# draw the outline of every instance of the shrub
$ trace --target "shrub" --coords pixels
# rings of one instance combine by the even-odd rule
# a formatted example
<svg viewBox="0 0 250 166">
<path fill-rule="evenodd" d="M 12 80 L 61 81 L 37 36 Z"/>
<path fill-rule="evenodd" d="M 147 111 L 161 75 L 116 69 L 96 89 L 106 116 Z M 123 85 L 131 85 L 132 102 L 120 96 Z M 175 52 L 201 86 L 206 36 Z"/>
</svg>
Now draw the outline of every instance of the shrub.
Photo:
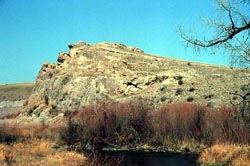
<svg viewBox="0 0 250 166">
<path fill-rule="evenodd" d="M 178 85 L 182 85 L 183 83 L 183 76 L 179 76 L 181 75 L 178 76 L 174 76 L 174 79 L 177 80 L 178 80 Z"/>
<path fill-rule="evenodd" d="M 181 75 L 177 76 L 174 76 L 174 79 L 178 80 L 182 80 L 183 78 L 183 76 L 179 76 Z"/>
<path fill-rule="evenodd" d="M 212 94 L 208 94 L 204 96 L 204 99 L 210 99 L 215 95 Z"/>
<path fill-rule="evenodd" d="M 187 102 L 191 102 L 195 99 L 192 97 L 188 97 L 187 100 Z"/>
<path fill-rule="evenodd" d="M 15 128 L 11 126 L 9 126 L 6 124 L 2 124 L 0 127 L 0 143 L 2 142 L 6 143 L 10 143 L 14 142 L 19 138 L 16 136 L 16 132 L 12 130 Z"/>
<path fill-rule="evenodd" d="M 164 139 L 167 137 L 167 139 L 174 140 L 182 140 L 195 138 L 194 139 L 200 140 L 202 136 L 201 130 L 202 120 L 203 107 L 195 105 L 196 104 L 186 103 L 179 103 L 177 104 L 169 104 L 162 106 L 158 112 L 154 115 L 155 125 L 155 127 L 157 135 Z"/>
<path fill-rule="evenodd" d="M 164 93 L 167 92 L 168 88 L 167 90 L 167 86 L 164 86 L 160 88 L 160 91 Z"/>
<path fill-rule="evenodd" d="M 183 83 L 184 83 L 182 79 L 181 79 L 179 80 L 178 81 L 178 85 L 183 85 Z"/>
<path fill-rule="evenodd" d="M 249 143 L 250 132 L 250 128 L 248 127 L 248 123 L 245 123 L 240 116 L 238 116 L 239 112 L 237 109 L 223 106 L 217 109 L 210 109 L 210 111 L 206 111 L 206 114 L 204 118 L 204 133 L 206 133 L 203 138 L 210 138 L 210 142 L 213 143 L 223 142 L 234 143 Z"/>
<path fill-rule="evenodd" d="M 191 92 L 195 91 L 195 88 L 193 87 L 191 87 L 187 89 L 189 90 L 187 91 Z"/>
<path fill-rule="evenodd" d="M 163 145 L 165 141 L 176 142 L 188 140 L 193 140 L 210 145 L 219 142 L 242 143 L 249 143 L 250 134 L 248 124 L 246 124 L 241 120 L 237 110 L 229 107 L 212 108 L 188 102 L 169 104 L 162 105 L 158 110 L 154 110 L 147 103 L 139 101 L 132 102 L 94 105 L 85 107 L 74 113 L 62 130 L 61 129 L 60 135 L 61 139 L 69 146 L 84 149 L 92 147 L 92 150 L 99 151 L 105 147 L 120 146 L 133 146 L 138 144 L 149 143 L 156 145 Z"/>
<path fill-rule="evenodd" d="M 1 124 L 0 127 L 0 142 L 8 143 L 12 143 L 21 140 L 27 140 L 35 138 L 36 139 L 48 138 L 53 139 L 58 139 L 55 137 L 58 137 L 56 133 L 58 132 L 58 130 L 52 133 L 51 131 L 51 127 L 50 129 L 49 126 L 42 124 L 32 124 L 19 126 L 18 124 L 12 123 L 8 123 L 4 124 Z"/>
<path fill-rule="evenodd" d="M 181 95 L 183 91 L 183 89 L 181 88 L 177 88 L 175 94 L 175 96 Z"/>
<path fill-rule="evenodd" d="M 161 102 L 165 102 L 167 99 L 167 97 L 166 96 L 162 96 L 161 98 Z"/>
<path fill-rule="evenodd" d="M 219 142 L 240 143 L 249 143 L 250 131 L 249 125 L 242 120 L 240 116 L 236 116 L 240 113 L 235 109 L 223 106 L 217 109 L 213 108 L 209 108 L 204 106 L 197 105 L 193 103 L 187 103 L 183 103 L 167 104 L 162 106 L 159 110 L 155 112 L 153 117 L 154 121 L 154 131 L 158 140 L 155 142 L 164 142 L 164 139 L 179 141 L 188 140 L 193 139 L 199 142 L 204 143 L 208 145 Z"/>
<path fill-rule="evenodd" d="M 75 115 L 72 119 L 68 119 L 68 126 L 65 127 L 61 133 L 61 137 L 68 145 L 72 145 L 81 144 L 81 148 L 86 148 L 86 145 L 90 144 L 95 152 L 101 150 L 104 146 L 122 145 L 133 145 L 139 143 L 145 142 L 150 136 L 152 132 L 150 118 L 150 113 L 152 108 L 147 104 L 140 101 L 133 101 L 135 102 L 107 104 L 105 102 L 104 104 L 88 106 L 80 109 Z"/>
</svg>

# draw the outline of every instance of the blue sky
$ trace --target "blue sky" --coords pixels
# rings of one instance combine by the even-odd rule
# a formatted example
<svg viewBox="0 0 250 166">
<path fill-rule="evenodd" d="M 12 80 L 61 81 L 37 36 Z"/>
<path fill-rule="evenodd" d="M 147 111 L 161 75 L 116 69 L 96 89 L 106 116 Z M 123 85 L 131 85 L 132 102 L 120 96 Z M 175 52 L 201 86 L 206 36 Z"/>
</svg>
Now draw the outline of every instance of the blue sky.
<svg viewBox="0 0 250 166">
<path fill-rule="evenodd" d="M 148 53 L 192 61 L 216 64 L 227 65 L 229 60 L 223 55 L 211 55 L 205 52 L 197 55 L 190 49 L 185 49 L 184 44 L 178 35 L 176 30 L 180 24 L 188 29 L 194 27 L 194 29 L 200 29 L 201 25 L 200 16 L 208 16 L 215 13 L 214 4 L 212 0 L 159 0 L 155 1 L 143 0 L 0 0 L 0 80 L 0 84 L 20 82 L 34 82 L 37 74 L 41 66 L 44 62 L 56 62 L 57 57 L 59 52 L 68 52 L 68 44 L 77 42 L 81 40 L 90 43 L 96 43 L 104 41 L 121 43 L 138 47 Z"/>
</svg>

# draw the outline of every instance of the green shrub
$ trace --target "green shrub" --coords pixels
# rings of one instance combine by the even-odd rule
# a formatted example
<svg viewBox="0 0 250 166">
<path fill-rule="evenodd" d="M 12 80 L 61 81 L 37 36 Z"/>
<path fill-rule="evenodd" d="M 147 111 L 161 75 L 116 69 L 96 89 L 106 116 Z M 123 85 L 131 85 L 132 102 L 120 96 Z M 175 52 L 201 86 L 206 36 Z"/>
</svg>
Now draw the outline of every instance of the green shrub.
<svg viewBox="0 0 250 166">
<path fill-rule="evenodd" d="M 195 91 L 195 88 L 193 87 L 191 87 L 187 89 L 189 90 L 187 91 L 191 92 Z"/>
<path fill-rule="evenodd" d="M 178 80 L 178 85 L 183 85 L 183 83 L 184 83 L 182 79 L 180 80 Z"/>
<path fill-rule="evenodd" d="M 194 99 L 193 97 L 189 97 L 185 100 L 187 100 L 187 102 L 191 102 L 195 100 Z"/>
<path fill-rule="evenodd" d="M 182 94 L 183 90 L 182 88 L 177 88 L 175 94 L 175 96 L 178 96 Z"/>
</svg>

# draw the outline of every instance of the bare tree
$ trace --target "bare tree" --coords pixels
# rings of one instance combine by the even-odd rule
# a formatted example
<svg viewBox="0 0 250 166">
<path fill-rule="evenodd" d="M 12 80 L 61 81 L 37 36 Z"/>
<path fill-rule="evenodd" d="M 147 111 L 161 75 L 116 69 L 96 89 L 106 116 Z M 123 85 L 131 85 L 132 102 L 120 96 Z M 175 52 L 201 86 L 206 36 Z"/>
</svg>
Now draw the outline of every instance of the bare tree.
<svg viewBox="0 0 250 166">
<path fill-rule="evenodd" d="M 193 48 L 199 51 L 202 47 L 203 49 L 210 48 L 215 48 L 222 49 L 231 56 L 232 65 L 236 64 L 248 68 L 250 67 L 250 0 L 215 0 L 217 8 L 224 14 L 220 18 L 208 19 L 204 19 L 206 24 L 210 27 L 213 33 L 213 37 L 209 32 L 209 37 L 206 36 L 202 39 L 189 35 L 185 33 L 182 27 L 179 28 L 179 30 L 181 37 L 188 45 L 190 44 L 195 47 Z M 246 122 L 250 124 L 250 83 L 241 86 L 241 91 L 236 91 L 229 94 L 236 96 L 241 98 L 238 109 L 241 117 L 245 123 Z"/>
<path fill-rule="evenodd" d="M 184 32 L 182 27 L 178 28 L 182 39 L 188 44 L 192 44 L 197 51 L 201 48 L 223 48 L 231 57 L 231 61 L 232 65 L 240 65 L 246 67 L 250 67 L 250 0 L 215 0 L 216 5 L 223 15 L 221 17 L 217 18 L 210 19 L 206 18 L 204 20 L 206 24 L 210 27 L 213 33 L 213 37 L 210 33 L 208 37 L 205 35 L 203 39 L 199 39 L 196 37 L 190 36 Z"/>
</svg>

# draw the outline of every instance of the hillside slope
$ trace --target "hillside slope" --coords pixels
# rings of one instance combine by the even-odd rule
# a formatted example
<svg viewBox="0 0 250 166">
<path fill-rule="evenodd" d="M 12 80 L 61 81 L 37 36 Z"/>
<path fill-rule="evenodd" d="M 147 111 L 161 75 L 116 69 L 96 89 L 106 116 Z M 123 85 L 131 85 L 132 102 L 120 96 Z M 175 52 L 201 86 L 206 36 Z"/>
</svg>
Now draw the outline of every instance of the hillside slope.
<svg viewBox="0 0 250 166">
<path fill-rule="evenodd" d="M 24 101 L 28 99 L 32 92 L 34 85 L 33 83 L 20 83 L 16 84 L 12 84 L 0 85 L 0 118 L 7 115 L 11 114 L 15 114 L 19 112 L 21 112 Z"/>
<path fill-rule="evenodd" d="M 10 84 L 0 85 L 0 101 L 15 101 L 27 99 L 30 95 L 34 86 L 34 83 L 17 83 L 15 84 Z"/>
<path fill-rule="evenodd" d="M 211 106 L 225 105 L 230 103 L 230 92 L 238 91 L 242 85 L 246 84 L 250 77 L 250 71 L 241 69 L 232 69 L 227 67 L 188 62 L 151 55 L 144 53 L 141 49 L 134 47 L 129 47 L 122 44 L 112 43 L 100 43 L 92 45 L 84 42 L 69 45 L 69 53 L 59 53 L 57 63 L 44 63 L 37 77 L 33 92 L 23 109 L 24 112 L 22 116 L 27 116 L 31 119 L 37 118 L 41 119 L 45 119 L 61 116 L 67 111 L 73 111 L 81 107 L 97 103 L 124 101 L 138 99 L 143 99 L 152 104 L 157 104 L 184 101 L 195 102 Z"/>
</svg>

